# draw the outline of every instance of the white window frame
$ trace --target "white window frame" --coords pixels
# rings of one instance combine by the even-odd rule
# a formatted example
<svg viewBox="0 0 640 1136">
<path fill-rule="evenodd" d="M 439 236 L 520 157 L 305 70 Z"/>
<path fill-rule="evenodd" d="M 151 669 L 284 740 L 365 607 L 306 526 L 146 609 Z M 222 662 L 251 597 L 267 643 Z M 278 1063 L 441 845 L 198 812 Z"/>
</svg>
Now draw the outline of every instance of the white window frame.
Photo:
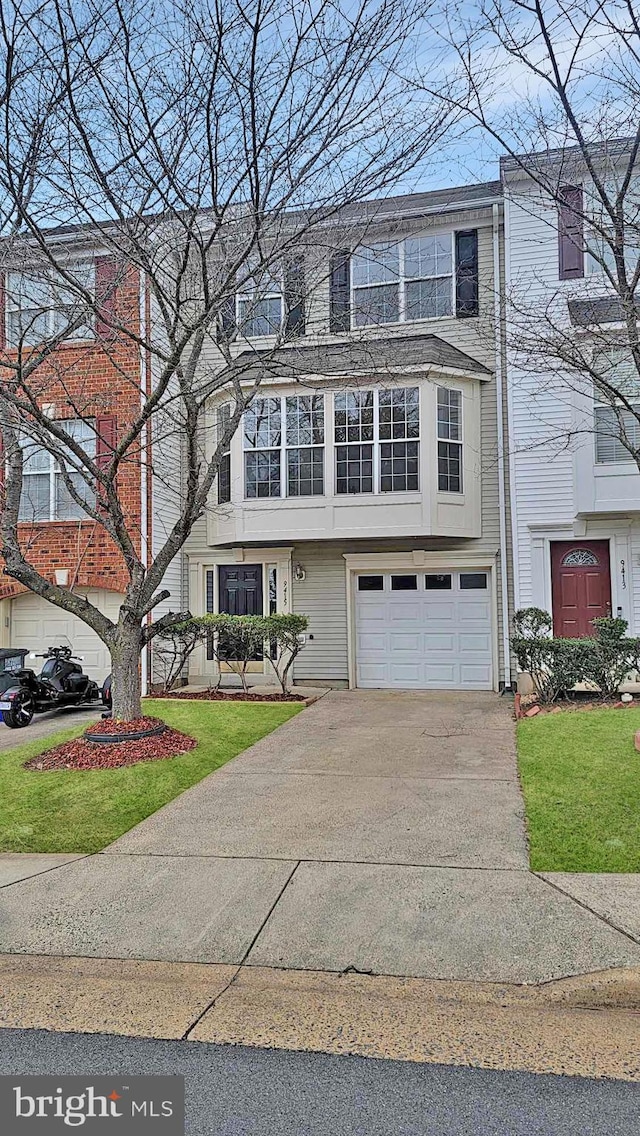
<svg viewBox="0 0 640 1136">
<path fill-rule="evenodd" d="M 626 377 L 623 371 L 616 375 L 615 368 L 624 364 L 626 352 L 624 345 L 613 342 L 607 347 L 594 349 L 593 360 L 594 369 L 600 370 L 606 366 L 606 358 L 609 354 L 612 377 L 612 383 L 628 400 L 640 415 L 640 379 L 632 362 L 628 363 L 630 373 Z M 599 411 L 612 412 L 615 408 L 603 395 L 594 383 L 593 393 L 594 401 L 594 460 L 597 467 L 617 466 L 629 463 L 635 465 L 634 458 L 624 447 L 621 441 L 613 434 L 609 435 L 615 448 L 619 448 L 620 456 L 606 460 L 598 456 L 598 439 L 597 420 Z M 640 447 L 640 422 L 636 427 L 638 434 L 638 443 Z M 624 409 L 619 402 L 620 409 Z"/>
<path fill-rule="evenodd" d="M 314 391 L 304 395 L 293 393 L 280 395 L 262 394 L 259 399 L 271 398 L 280 402 L 280 444 L 261 447 L 248 445 L 243 419 L 242 427 L 243 501 L 269 501 L 287 499 L 295 501 L 315 500 L 326 496 L 327 486 L 326 474 L 327 424 L 327 399 L 324 392 Z M 323 398 L 323 442 L 297 445 L 287 443 L 286 403 L 288 399 L 307 397 L 312 398 L 319 395 Z M 323 493 L 307 495 L 288 494 L 288 455 L 291 450 L 315 449 L 323 451 Z M 267 497 L 247 496 L 246 453 L 272 452 L 279 449 L 280 459 L 280 495 Z"/>
<path fill-rule="evenodd" d="M 398 273 L 397 282 L 393 280 L 378 281 L 366 284 L 354 284 L 353 260 L 359 253 L 358 248 L 353 251 L 350 258 L 350 325 L 352 330 L 360 330 L 366 327 L 395 326 L 400 323 L 414 324 L 437 321 L 455 316 L 455 275 L 456 271 L 455 244 L 456 230 L 440 230 L 433 232 L 411 234 L 399 241 L 372 241 L 365 249 L 388 248 L 394 245 L 398 246 Z M 407 285 L 425 280 L 443 279 L 449 274 L 436 274 L 429 276 L 415 276 L 407 277 L 405 273 L 406 255 L 405 245 L 407 241 L 431 238 L 435 240 L 449 236 L 451 244 L 451 311 L 446 315 L 424 316 L 411 317 L 407 315 Z M 387 287 L 395 284 L 398 289 L 398 319 L 393 321 L 357 323 L 356 318 L 357 305 L 356 294 L 360 289 Z"/>
<path fill-rule="evenodd" d="M 43 447 L 37 446 L 26 438 L 26 444 L 35 448 L 48 456 L 48 467 L 32 471 L 24 470 L 20 507 L 19 524 L 35 524 L 56 522 L 71 523 L 77 523 L 91 519 L 89 514 L 70 517 L 58 516 L 57 505 L 57 499 L 58 479 L 62 477 L 60 468 L 53 454 L 48 451 Z M 23 507 L 28 499 L 28 493 L 25 497 L 25 492 L 28 483 L 31 478 L 47 476 L 49 483 L 49 509 L 47 517 L 36 517 L 22 516 Z M 80 422 L 86 424 L 93 431 L 94 443 L 97 439 L 94 419 L 74 419 L 61 420 L 61 425 L 66 426 L 72 422 Z M 86 445 L 86 438 L 82 444 Z"/>
<path fill-rule="evenodd" d="M 436 483 L 438 493 L 458 496 L 462 496 L 465 490 L 464 455 L 464 400 L 463 393 L 459 388 L 446 386 L 441 383 L 436 386 Z M 460 490 L 441 489 L 439 482 L 440 478 L 439 469 L 439 447 L 440 443 L 459 446 L 460 459 Z M 438 406 L 438 397 L 441 390 L 450 394 L 457 394 L 459 401 L 459 438 L 455 439 L 440 436 Z"/>
<path fill-rule="evenodd" d="M 272 276 L 266 270 L 261 284 L 265 282 L 267 277 L 275 286 L 263 293 L 255 285 L 251 286 L 251 281 L 247 280 L 242 288 L 235 293 L 235 324 L 245 339 L 266 338 L 277 335 L 283 328 L 286 314 L 285 309 L 285 291 L 284 272 L 279 266 Z M 280 316 L 278 328 L 267 332 L 259 332 L 255 333 L 243 327 L 242 307 L 243 303 L 252 301 L 257 304 L 275 300 L 279 300 L 280 306 Z M 255 313 L 248 318 L 252 320 L 256 318 Z M 278 284 L 279 288 L 274 287 Z"/>
<path fill-rule="evenodd" d="M 41 276 L 45 278 L 50 277 L 50 286 L 52 290 L 56 288 L 65 289 L 64 280 L 57 284 L 52 270 L 43 269 L 39 270 L 35 267 L 31 269 L 9 269 L 6 274 L 4 322 L 5 328 L 5 341 L 10 350 L 19 347 L 19 337 L 14 339 L 11 327 L 11 315 L 22 312 L 23 306 L 13 300 L 14 294 L 20 289 L 13 289 L 11 283 L 12 277 L 27 278 Z M 72 305 L 55 305 L 53 293 L 51 297 L 52 302 L 46 310 L 46 328 L 45 339 L 31 343 L 28 338 L 22 341 L 25 347 L 35 347 L 56 335 L 56 316 L 58 312 L 72 308 Z M 87 312 L 86 324 L 65 336 L 63 342 L 79 343 L 95 341 L 95 310 Z M 89 268 L 93 270 L 91 286 L 95 299 L 95 259 L 79 259 L 64 266 L 71 276 L 82 268 Z M 92 333 L 88 335 L 88 325 L 93 325 Z"/>
<path fill-rule="evenodd" d="M 333 465 L 334 494 L 341 499 L 358 498 L 369 496 L 378 496 L 384 498 L 391 498 L 396 494 L 420 493 L 421 489 L 421 442 L 423 413 L 421 387 L 417 384 L 403 384 L 396 387 L 364 387 L 335 392 L 332 401 Z M 419 429 L 417 437 L 397 439 L 380 438 L 380 428 L 379 401 L 380 393 L 392 390 L 414 390 L 418 392 Z M 369 442 L 359 442 L 337 441 L 336 436 L 336 398 L 340 395 L 363 394 L 373 392 L 373 439 Z M 381 446 L 395 442 L 413 442 L 417 443 L 418 483 L 417 489 L 393 490 L 382 491 L 380 487 L 381 473 Z M 355 493 L 338 493 L 337 458 L 337 449 L 352 445 L 372 445 L 372 490 Z"/>
</svg>

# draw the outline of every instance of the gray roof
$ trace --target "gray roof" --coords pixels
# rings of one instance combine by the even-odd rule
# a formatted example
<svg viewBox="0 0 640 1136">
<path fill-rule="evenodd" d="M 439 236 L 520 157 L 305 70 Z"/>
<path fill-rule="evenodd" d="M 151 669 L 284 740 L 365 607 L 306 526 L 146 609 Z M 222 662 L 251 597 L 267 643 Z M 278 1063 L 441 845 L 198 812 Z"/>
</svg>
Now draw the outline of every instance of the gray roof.
<svg viewBox="0 0 640 1136">
<path fill-rule="evenodd" d="M 250 363 L 253 359 L 258 370 L 261 365 L 267 373 L 282 379 L 313 374 L 330 377 L 358 373 L 368 376 L 390 370 L 396 372 L 404 367 L 443 367 L 465 374 L 488 376 L 493 372 L 478 361 L 437 336 L 431 335 L 399 336 L 316 345 L 300 345 L 285 347 L 275 351 L 244 351 L 238 355 L 237 360 L 246 376 L 250 374 Z"/>
<path fill-rule="evenodd" d="M 494 202 L 498 203 L 503 199 L 502 186 L 499 180 L 494 181 L 375 199 L 348 205 L 339 210 L 337 214 L 337 221 L 365 221 L 389 219 L 407 216 L 418 216 L 422 213 L 455 208 L 463 209 Z"/>
<path fill-rule="evenodd" d="M 584 164 L 584 153 L 583 148 L 575 144 L 563 147 L 505 156 L 500 157 L 500 169 L 502 175 L 509 172 L 520 171 L 526 172 L 533 165 L 537 168 L 546 163 L 553 164 L 566 159 L 577 159 L 579 164 Z M 634 144 L 634 138 L 614 138 L 603 142 L 587 142 L 585 150 L 592 158 L 605 157 L 616 157 L 628 154 Z"/>
</svg>

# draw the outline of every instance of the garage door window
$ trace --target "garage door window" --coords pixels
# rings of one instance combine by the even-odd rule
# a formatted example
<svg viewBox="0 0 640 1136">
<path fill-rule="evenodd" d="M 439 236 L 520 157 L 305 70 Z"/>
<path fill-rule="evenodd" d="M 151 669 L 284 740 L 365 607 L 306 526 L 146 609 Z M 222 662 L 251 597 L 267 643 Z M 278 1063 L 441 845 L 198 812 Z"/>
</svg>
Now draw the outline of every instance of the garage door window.
<svg viewBox="0 0 640 1136">
<path fill-rule="evenodd" d="M 382 591 L 384 588 L 384 579 L 382 575 L 358 576 L 358 591 Z"/>
<path fill-rule="evenodd" d="M 425 576 L 425 586 L 426 590 L 451 590 L 452 586 L 452 578 L 451 574 L 431 574 Z"/>
<path fill-rule="evenodd" d="M 487 590 L 487 573 L 460 573 L 460 590 Z"/>
<path fill-rule="evenodd" d="M 413 591 L 417 590 L 417 577 L 414 575 L 396 575 L 391 577 L 391 591 Z"/>
</svg>

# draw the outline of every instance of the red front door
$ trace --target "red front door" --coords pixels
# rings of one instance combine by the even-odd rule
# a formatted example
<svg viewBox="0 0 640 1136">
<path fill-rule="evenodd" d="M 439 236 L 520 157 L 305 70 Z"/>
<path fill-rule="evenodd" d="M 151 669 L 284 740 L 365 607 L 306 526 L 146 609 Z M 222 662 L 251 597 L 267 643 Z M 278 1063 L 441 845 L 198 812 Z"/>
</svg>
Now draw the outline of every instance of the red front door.
<svg viewBox="0 0 640 1136">
<path fill-rule="evenodd" d="M 594 618 L 611 615 L 611 585 L 610 578 L 609 545 L 607 541 L 574 541 L 570 542 L 552 542 L 551 547 L 553 623 L 554 635 L 558 637 L 582 637 L 593 636 L 594 630 L 591 622 Z"/>
</svg>

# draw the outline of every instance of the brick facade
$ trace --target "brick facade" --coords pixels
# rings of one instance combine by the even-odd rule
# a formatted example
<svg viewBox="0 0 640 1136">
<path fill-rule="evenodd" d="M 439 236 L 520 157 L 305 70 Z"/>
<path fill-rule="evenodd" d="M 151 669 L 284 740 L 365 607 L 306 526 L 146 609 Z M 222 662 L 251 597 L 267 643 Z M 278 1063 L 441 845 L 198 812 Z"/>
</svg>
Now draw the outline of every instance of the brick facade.
<svg viewBox="0 0 640 1136">
<path fill-rule="evenodd" d="M 55 417 L 112 417 L 117 438 L 140 412 L 140 348 L 127 337 L 114 338 L 110 341 L 63 345 L 39 368 L 40 404 L 55 404 Z M 55 569 L 68 569 L 70 585 L 124 592 L 129 579 L 123 556 L 100 524 L 90 519 L 85 520 L 40 522 L 19 525 L 19 538 L 29 560 L 39 572 L 53 582 Z M 119 496 L 138 552 L 141 546 L 141 470 L 139 464 L 130 458 L 122 466 L 118 475 Z M 129 270 L 118 285 L 111 302 L 118 319 L 137 333 L 139 329 L 139 280 L 137 271 Z M 22 585 L 5 576 L 0 579 L 0 601 L 27 591 Z"/>
</svg>

